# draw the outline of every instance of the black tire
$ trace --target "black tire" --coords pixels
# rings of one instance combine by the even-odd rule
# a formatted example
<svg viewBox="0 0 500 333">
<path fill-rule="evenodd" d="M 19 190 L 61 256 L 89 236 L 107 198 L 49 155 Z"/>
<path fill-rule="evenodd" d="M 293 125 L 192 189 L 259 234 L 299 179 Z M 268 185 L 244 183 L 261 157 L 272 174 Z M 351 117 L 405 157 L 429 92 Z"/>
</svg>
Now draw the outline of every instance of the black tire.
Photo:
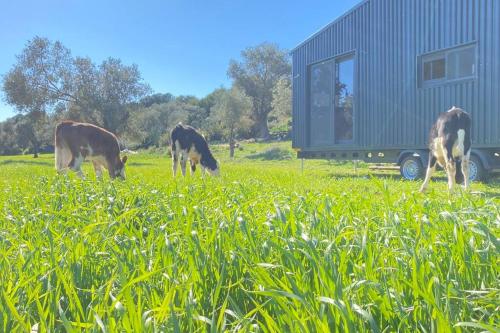
<svg viewBox="0 0 500 333">
<path fill-rule="evenodd" d="M 475 155 L 471 155 L 470 157 L 469 166 L 469 178 L 472 182 L 485 181 L 487 178 L 488 173 L 486 169 L 484 167 L 480 159 Z"/>
<path fill-rule="evenodd" d="M 423 178 L 425 170 L 423 166 L 420 158 L 415 156 L 410 155 L 410 156 L 405 157 L 402 161 L 400 165 L 400 172 L 402 177 L 407 180 L 417 180 Z"/>
</svg>

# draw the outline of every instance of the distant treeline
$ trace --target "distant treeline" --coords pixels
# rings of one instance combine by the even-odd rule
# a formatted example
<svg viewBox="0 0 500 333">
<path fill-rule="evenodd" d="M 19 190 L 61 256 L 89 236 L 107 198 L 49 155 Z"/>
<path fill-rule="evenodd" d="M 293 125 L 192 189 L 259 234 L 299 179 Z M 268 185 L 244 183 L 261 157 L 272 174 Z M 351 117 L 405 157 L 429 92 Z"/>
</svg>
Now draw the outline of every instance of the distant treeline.
<svg viewBox="0 0 500 333">
<path fill-rule="evenodd" d="M 291 97 L 290 62 L 287 52 L 274 44 L 266 43 L 242 51 L 241 61 L 230 60 L 227 74 L 232 80 L 232 86 L 228 88 L 219 87 L 202 99 L 191 96 L 175 96 L 169 93 L 154 93 L 143 79 L 136 65 L 124 65 L 119 59 L 109 58 L 97 66 L 90 58 L 73 57 L 70 51 L 59 42 L 53 42 L 45 38 L 36 37 L 27 43 L 11 70 L 3 76 L 1 88 L 6 102 L 14 107 L 19 114 L 0 123 L 0 155 L 31 153 L 36 155 L 41 151 L 52 152 L 54 127 L 61 120 L 68 119 L 93 123 L 103 127 L 117 134 L 123 146 L 130 149 L 142 149 L 167 145 L 169 130 L 179 122 L 191 125 L 202 130 L 209 140 L 233 143 L 238 139 L 259 138 L 266 139 L 278 136 L 286 136 L 291 128 Z"/>
</svg>

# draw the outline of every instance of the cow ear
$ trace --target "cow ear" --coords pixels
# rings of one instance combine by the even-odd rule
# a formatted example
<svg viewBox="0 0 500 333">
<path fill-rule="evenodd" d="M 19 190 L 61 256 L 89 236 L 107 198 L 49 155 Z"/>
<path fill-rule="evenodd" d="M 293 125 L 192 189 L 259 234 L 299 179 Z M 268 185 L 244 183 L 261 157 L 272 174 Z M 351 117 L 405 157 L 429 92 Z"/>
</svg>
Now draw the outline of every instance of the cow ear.
<svg viewBox="0 0 500 333">
<path fill-rule="evenodd" d="M 128 158 L 128 156 L 124 156 L 122 159 L 122 163 L 125 164 Z"/>
</svg>

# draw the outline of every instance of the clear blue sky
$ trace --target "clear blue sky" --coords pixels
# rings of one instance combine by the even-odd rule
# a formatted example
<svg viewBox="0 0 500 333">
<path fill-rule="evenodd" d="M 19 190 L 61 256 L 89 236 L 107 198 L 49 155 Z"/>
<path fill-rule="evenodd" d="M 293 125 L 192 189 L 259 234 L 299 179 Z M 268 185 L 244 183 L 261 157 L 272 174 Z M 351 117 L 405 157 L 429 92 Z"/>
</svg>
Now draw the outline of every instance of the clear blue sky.
<svg viewBox="0 0 500 333">
<path fill-rule="evenodd" d="M 155 92 L 169 92 L 175 95 L 188 94 L 202 97 L 221 85 L 229 86 L 226 70 L 230 59 L 239 59 L 241 49 L 266 41 L 278 43 L 282 48 L 290 49 L 361 1 L 359 0 L 312 0 L 306 1 L 284 0 L 157 0 L 153 1 L 111 0 L 0 0 L 0 75 L 5 74 L 15 62 L 15 55 L 20 53 L 27 41 L 37 35 L 60 41 L 71 50 L 73 55 L 88 56 L 98 63 L 109 56 L 121 58 L 125 64 L 137 63 L 145 81 L 149 83 Z M 13 115 L 15 111 L 3 102 L 3 98 L 0 94 L 0 121 Z"/>
</svg>

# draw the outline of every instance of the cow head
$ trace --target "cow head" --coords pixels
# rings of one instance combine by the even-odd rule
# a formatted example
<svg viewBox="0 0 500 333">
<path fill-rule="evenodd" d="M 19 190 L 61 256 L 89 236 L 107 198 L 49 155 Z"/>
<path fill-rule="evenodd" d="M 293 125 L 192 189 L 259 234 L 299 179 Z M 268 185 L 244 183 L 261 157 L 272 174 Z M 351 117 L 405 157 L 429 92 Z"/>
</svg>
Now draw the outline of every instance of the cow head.
<svg viewBox="0 0 500 333">
<path fill-rule="evenodd" d="M 200 162 L 203 167 L 208 171 L 210 175 L 214 176 L 218 176 L 220 175 L 220 171 L 219 166 L 217 162 L 214 157 L 210 154 L 210 156 L 203 156 Z"/>
<path fill-rule="evenodd" d="M 118 163 L 116 164 L 114 178 L 118 177 L 123 180 L 125 179 L 125 164 L 128 158 L 129 157 L 125 156 L 121 159 L 122 160 L 118 159 Z"/>
</svg>

